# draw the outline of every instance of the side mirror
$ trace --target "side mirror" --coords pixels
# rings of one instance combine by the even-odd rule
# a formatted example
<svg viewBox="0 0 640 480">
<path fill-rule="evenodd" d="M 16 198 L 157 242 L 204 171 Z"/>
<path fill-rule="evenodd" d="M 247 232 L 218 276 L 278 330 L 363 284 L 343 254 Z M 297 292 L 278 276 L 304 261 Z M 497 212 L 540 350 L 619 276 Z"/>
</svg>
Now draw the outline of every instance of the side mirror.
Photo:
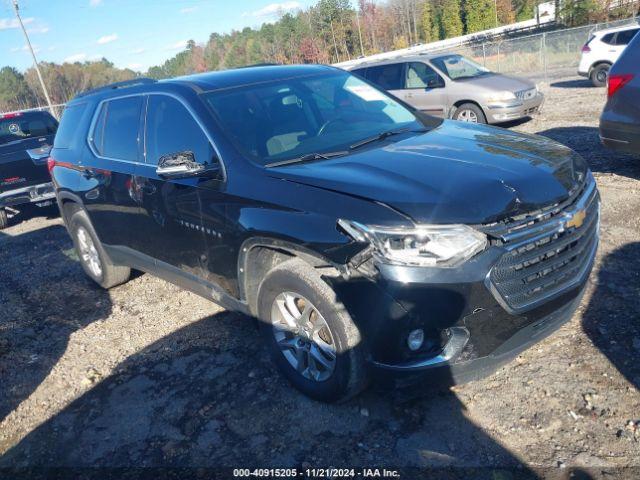
<svg viewBox="0 0 640 480">
<path fill-rule="evenodd" d="M 206 167 L 202 164 L 196 162 L 193 152 L 189 151 L 185 151 L 172 154 L 161 156 L 158 162 L 158 166 L 155 173 L 160 177 L 170 179 L 177 179 L 198 176 L 206 171 Z"/>
<path fill-rule="evenodd" d="M 445 86 L 443 81 L 439 78 L 433 78 L 428 81 L 427 88 L 441 88 Z"/>
</svg>

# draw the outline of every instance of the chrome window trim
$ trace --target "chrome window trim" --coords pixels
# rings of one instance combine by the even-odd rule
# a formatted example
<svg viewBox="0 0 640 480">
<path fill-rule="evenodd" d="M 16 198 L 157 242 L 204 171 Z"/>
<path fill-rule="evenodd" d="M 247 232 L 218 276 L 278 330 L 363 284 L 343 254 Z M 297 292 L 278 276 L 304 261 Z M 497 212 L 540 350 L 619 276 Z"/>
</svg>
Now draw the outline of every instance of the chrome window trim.
<svg viewBox="0 0 640 480">
<path fill-rule="evenodd" d="M 109 97 L 101 100 L 95 108 L 89 129 L 87 139 L 87 143 L 94 156 L 101 159 L 136 165 L 153 166 L 146 162 L 146 127 L 148 103 L 149 96 L 154 95 L 162 95 L 172 97 L 184 106 L 187 111 L 198 125 L 207 138 L 213 148 L 221 168 L 222 176 L 222 181 L 226 181 L 227 177 L 227 172 L 226 167 L 219 150 L 215 142 L 196 113 L 186 101 L 178 95 L 168 92 L 145 92 Z M 134 161 L 115 158 L 102 155 L 97 152 L 94 145 L 94 132 L 99 114 L 103 106 L 106 102 L 133 97 L 143 97 L 144 103 L 142 107 L 144 111 L 143 134 L 143 157 L 144 161 Z M 138 136 L 138 143 L 140 140 L 140 136 Z"/>
</svg>

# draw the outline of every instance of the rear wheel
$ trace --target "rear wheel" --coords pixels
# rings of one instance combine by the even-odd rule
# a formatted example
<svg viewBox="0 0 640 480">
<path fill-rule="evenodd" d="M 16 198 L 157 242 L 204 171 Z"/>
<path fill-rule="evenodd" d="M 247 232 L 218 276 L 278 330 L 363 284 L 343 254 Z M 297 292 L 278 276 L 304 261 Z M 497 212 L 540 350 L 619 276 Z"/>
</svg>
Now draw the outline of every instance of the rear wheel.
<svg viewBox="0 0 640 480">
<path fill-rule="evenodd" d="M 472 103 L 466 103 L 459 106 L 454 113 L 453 118 L 455 120 L 472 123 L 477 123 L 486 124 L 486 118 L 482 110 L 476 105 Z"/>
<path fill-rule="evenodd" d="M 131 271 L 129 267 L 115 265 L 107 255 L 94 230 L 86 214 L 82 211 L 77 211 L 72 216 L 69 222 L 69 230 L 74 242 L 75 248 L 81 264 L 86 274 L 97 283 L 104 288 L 110 288 L 116 286 L 125 282 L 129 279 Z"/>
<path fill-rule="evenodd" d="M 360 392 L 367 384 L 364 349 L 359 330 L 344 307 L 337 298 L 334 291 L 311 266 L 298 259 L 293 259 L 279 265 L 269 272 L 261 284 L 258 295 L 258 316 L 261 322 L 261 330 L 276 364 L 287 379 L 298 389 L 311 398 L 327 402 L 346 400 Z"/>
<path fill-rule="evenodd" d="M 609 72 L 611 65 L 607 64 L 600 64 L 594 67 L 590 75 L 590 79 L 593 85 L 597 87 L 601 87 L 606 86 Z"/>
<path fill-rule="evenodd" d="M 0 230 L 7 228 L 9 223 L 6 209 L 2 208 L 0 208 Z"/>
</svg>

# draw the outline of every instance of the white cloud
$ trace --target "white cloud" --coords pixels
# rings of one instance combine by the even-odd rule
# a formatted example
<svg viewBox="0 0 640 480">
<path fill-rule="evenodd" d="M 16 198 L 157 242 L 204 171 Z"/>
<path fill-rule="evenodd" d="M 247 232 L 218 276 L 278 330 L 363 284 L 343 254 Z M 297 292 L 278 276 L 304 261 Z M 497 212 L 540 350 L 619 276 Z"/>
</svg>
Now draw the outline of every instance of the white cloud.
<svg viewBox="0 0 640 480">
<path fill-rule="evenodd" d="M 273 3 L 269 4 L 262 8 L 251 12 L 246 12 L 241 15 L 244 17 L 270 17 L 278 15 L 298 9 L 299 9 L 303 6 L 297 1 L 287 1 L 280 3 Z"/>
<path fill-rule="evenodd" d="M 87 54 L 85 53 L 79 53 L 66 57 L 63 62 L 66 63 L 71 63 L 80 62 L 87 59 Z"/>
<path fill-rule="evenodd" d="M 166 47 L 165 50 L 172 50 L 185 49 L 187 44 L 187 40 L 181 40 L 177 42 Z"/>
<path fill-rule="evenodd" d="M 113 34 L 100 37 L 97 41 L 98 44 L 102 45 L 110 43 L 115 41 L 118 39 L 118 35 L 114 32 Z"/>
<path fill-rule="evenodd" d="M 19 24 L 17 19 L 13 19 L 9 18 L 8 19 L 2 18 L 0 21 L 0 30 L 19 28 Z M 35 20 L 32 16 L 27 18 L 23 18 L 23 24 L 27 25 L 31 23 Z"/>
<path fill-rule="evenodd" d="M 194 7 L 186 7 L 181 9 L 180 12 L 182 14 L 188 14 L 197 11 L 197 7 L 193 6 Z"/>
<path fill-rule="evenodd" d="M 127 65 L 127 68 L 133 70 L 137 71 L 141 71 L 143 67 L 142 64 L 138 63 L 131 63 Z"/>
<path fill-rule="evenodd" d="M 102 54 L 93 54 L 86 58 L 90 61 L 99 61 L 105 56 Z"/>
<path fill-rule="evenodd" d="M 29 46 L 25 45 L 24 46 L 11 48 L 10 51 L 14 53 L 19 52 L 24 52 L 28 51 L 28 47 Z M 33 45 L 33 49 L 36 54 L 40 52 L 41 50 L 37 45 Z"/>
<path fill-rule="evenodd" d="M 28 33 L 39 34 L 45 34 L 49 32 L 50 30 L 50 28 L 46 26 L 42 26 L 44 27 L 35 27 L 28 29 Z"/>
<path fill-rule="evenodd" d="M 103 0 L 90 0 L 89 3 L 91 7 L 96 7 L 102 4 Z"/>
<path fill-rule="evenodd" d="M 138 55 L 143 53 L 147 51 L 146 50 L 145 48 L 137 48 L 132 50 L 128 53 L 135 55 Z"/>
</svg>

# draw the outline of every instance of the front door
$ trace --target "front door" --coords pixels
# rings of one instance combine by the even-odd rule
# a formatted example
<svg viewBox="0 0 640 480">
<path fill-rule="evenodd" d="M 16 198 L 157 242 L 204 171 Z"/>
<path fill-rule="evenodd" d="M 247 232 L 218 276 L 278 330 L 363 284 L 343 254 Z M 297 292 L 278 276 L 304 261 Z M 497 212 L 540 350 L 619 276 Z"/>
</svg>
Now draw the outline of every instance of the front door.
<svg viewBox="0 0 640 480">
<path fill-rule="evenodd" d="M 428 65 L 422 62 L 411 62 L 407 64 L 405 85 L 401 98 L 414 107 L 425 113 L 439 117 L 445 117 L 447 109 L 447 97 L 445 93 L 445 82 L 435 70 Z"/>
<path fill-rule="evenodd" d="M 144 142 L 144 164 L 139 165 L 136 171 L 135 182 L 139 193 L 140 217 L 139 234 L 136 239 L 137 249 L 157 260 L 160 269 L 170 266 L 200 278 L 205 278 L 209 259 L 207 250 L 208 244 L 207 237 L 213 236 L 218 239 L 218 231 L 212 232 L 211 227 L 203 222 L 201 188 L 211 186 L 212 176 L 177 179 L 163 179 L 156 172 L 160 157 L 191 151 L 197 162 L 210 166 L 211 162 L 216 162 L 214 150 L 205 133 L 181 101 L 171 96 L 162 94 L 150 94 L 148 98 Z"/>
</svg>

